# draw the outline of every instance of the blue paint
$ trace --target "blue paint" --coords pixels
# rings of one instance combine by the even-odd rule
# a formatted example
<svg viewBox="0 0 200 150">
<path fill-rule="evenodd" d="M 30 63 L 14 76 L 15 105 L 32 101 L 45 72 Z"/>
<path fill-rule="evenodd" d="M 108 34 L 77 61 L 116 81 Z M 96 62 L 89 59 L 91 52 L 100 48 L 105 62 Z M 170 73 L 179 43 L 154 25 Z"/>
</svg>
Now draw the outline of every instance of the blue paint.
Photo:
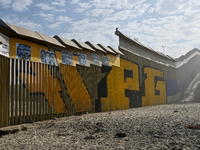
<svg viewBox="0 0 200 150">
<path fill-rule="evenodd" d="M 166 81 L 167 95 L 168 96 L 173 96 L 177 94 L 180 90 L 176 80 L 167 79 Z"/>
</svg>

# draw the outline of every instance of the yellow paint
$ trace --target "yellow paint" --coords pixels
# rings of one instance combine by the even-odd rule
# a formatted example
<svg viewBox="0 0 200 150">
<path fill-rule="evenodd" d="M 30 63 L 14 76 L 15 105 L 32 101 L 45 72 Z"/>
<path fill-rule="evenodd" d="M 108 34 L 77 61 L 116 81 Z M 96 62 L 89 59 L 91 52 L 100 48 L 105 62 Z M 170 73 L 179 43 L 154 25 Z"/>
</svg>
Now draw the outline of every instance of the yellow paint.
<svg viewBox="0 0 200 150">
<path fill-rule="evenodd" d="M 107 58 L 108 56 L 110 60 L 110 66 L 113 66 L 120 67 L 120 57 L 115 55 L 107 54 L 106 53 Z"/>
<path fill-rule="evenodd" d="M 113 66 L 111 72 L 108 74 L 107 79 L 107 98 L 101 98 L 101 105 L 102 111 L 107 111 L 123 109 L 128 109 L 129 107 L 129 98 L 127 97 L 125 97 L 125 89 L 134 90 L 139 91 L 139 80 L 138 65 L 135 64 L 129 61 L 128 61 L 121 59 L 121 68 Z M 125 82 L 124 80 L 124 69 L 131 70 L 133 71 L 133 78 L 126 78 Z"/>
<path fill-rule="evenodd" d="M 38 71 L 34 72 L 36 66 L 37 69 L 37 66 L 33 63 L 31 63 L 31 68 L 32 68 L 35 75 L 30 73 L 30 79 L 34 78 L 33 83 L 31 82 L 26 81 L 27 84 L 26 87 L 29 91 L 30 90 L 30 93 L 44 93 L 45 99 L 48 100 L 48 105 L 55 110 L 54 111 L 54 112 L 59 113 L 66 113 L 67 111 L 65 107 L 65 104 L 60 96 L 60 95 L 59 91 L 63 91 L 62 90 L 60 87 L 60 83 L 58 80 L 58 78 L 53 78 L 47 65 L 42 64 L 42 68 L 40 63 L 39 68 L 40 72 L 38 74 Z M 40 82 L 39 84 L 40 88 L 38 88 L 38 83 L 35 82 L 35 76 L 37 79 L 39 75 L 40 79 L 41 84 Z M 25 73 L 23 73 L 23 83 L 25 83 Z M 27 72 L 27 76 L 26 79 L 28 79 L 29 78 L 29 74 Z M 22 73 L 20 73 L 20 78 L 22 78 Z M 34 87 L 35 83 L 37 87 L 37 88 Z M 42 89 L 41 87 L 42 84 Z M 52 86 L 53 84 L 53 88 Z M 30 85 L 30 89 L 29 88 Z"/>
<path fill-rule="evenodd" d="M 56 51 L 55 50 L 55 54 L 57 59 L 58 64 L 61 63 L 62 63 L 62 52 Z"/>
<path fill-rule="evenodd" d="M 8 40 L 10 40 L 10 46 L 9 57 L 12 58 L 16 58 L 16 43 L 18 43 L 26 45 L 31 47 L 31 61 L 37 62 L 41 62 L 40 59 L 41 59 L 40 54 L 40 49 L 48 50 L 48 47 L 41 45 L 25 40 L 14 38 L 12 37 Z"/>
<path fill-rule="evenodd" d="M 78 56 L 73 55 L 73 66 L 76 66 L 78 63 Z"/>
<path fill-rule="evenodd" d="M 67 89 L 67 92 L 69 96 L 72 103 L 73 104 L 76 111 L 77 112 L 83 112 L 87 111 L 90 112 L 91 110 L 92 101 L 84 83 L 78 72 L 76 67 L 72 66 L 68 66 L 68 65 L 61 64 L 60 67 L 61 74 L 64 75 L 63 78 L 64 82 L 65 80 L 65 85 Z"/>
<path fill-rule="evenodd" d="M 142 97 L 142 106 L 148 106 L 160 104 L 165 104 L 166 102 L 166 82 L 164 81 L 158 81 L 155 87 L 155 82 L 154 77 L 156 76 L 164 78 L 163 77 L 163 72 L 159 70 L 152 68 L 144 68 L 144 74 L 147 74 L 147 77 L 145 81 L 145 96 Z M 159 90 L 160 91 L 160 95 L 155 95 L 155 90 Z"/>
</svg>

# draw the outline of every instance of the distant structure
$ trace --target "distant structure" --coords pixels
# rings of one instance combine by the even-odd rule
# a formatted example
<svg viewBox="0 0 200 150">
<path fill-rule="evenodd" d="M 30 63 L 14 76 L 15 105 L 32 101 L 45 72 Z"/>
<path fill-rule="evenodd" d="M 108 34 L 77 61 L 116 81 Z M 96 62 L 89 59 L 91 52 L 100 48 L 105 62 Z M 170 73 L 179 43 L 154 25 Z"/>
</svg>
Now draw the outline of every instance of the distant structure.
<svg viewBox="0 0 200 150">
<path fill-rule="evenodd" d="M 163 50 L 163 54 L 165 54 L 165 50 L 163 49 L 167 46 L 162 46 Z"/>
<path fill-rule="evenodd" d="M 134 37 L 134 40 L 138 41 L 138 38 Z"/>
</svg>

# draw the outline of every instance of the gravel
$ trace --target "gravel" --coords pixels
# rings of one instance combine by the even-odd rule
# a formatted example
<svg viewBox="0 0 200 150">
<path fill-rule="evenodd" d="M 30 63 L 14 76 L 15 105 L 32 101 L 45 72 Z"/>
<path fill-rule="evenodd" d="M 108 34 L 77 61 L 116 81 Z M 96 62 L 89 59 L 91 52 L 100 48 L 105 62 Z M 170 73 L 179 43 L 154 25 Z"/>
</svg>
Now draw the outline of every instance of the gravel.
<svg viewBox="0 0 200 150">
<path fill-rule="evenodd" d="M 191 104 L 169 104 L 143 107 L 102 113 L 86 114 L 79 116 L 66 117 L 33 123 L 36 127 L 25 131 L 21 131 L 17 133 L 0 136 L 0 149 L 92 149 L 117 149 L 121 150 L 126 149 L 171 149 L 175 150 L 180 149 L 193 149 L 191 150 L 200 149 L 200 129 L 190 129 L 186 127 L 189 125 L 200 125 L 200 103 L 193 103 Z"/>
</svg>

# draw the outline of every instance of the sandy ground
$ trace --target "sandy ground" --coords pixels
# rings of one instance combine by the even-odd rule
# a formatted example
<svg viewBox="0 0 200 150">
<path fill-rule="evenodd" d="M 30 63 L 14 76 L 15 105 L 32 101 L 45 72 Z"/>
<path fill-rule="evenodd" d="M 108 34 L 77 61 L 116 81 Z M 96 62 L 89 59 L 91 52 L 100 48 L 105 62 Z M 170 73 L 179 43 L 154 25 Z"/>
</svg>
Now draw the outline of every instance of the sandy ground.
<svg viewBox="0 0 200 150">
<path fill-rule="evenodd" d="M 170 104 L 153 106 L 108 112 L 91 114 L 86 114 L 79 116 L 75 116 L 60 118 L 59 119 L 33 123 L 36 128 L 18 132 L 19 133 L 5 135 L 0 138 L 0 149 L 77 149 L 152 149 L 193 149 L 191 150 L 200 149 L 200 129 L 190 129 L 186 127 L 189 125 L 196 125 L 200 124 L 200 103 L 193 103 L 191 104 Z M 121 133 L 124 137 L 118 137 L 116 133 Z"/>
</svg>

